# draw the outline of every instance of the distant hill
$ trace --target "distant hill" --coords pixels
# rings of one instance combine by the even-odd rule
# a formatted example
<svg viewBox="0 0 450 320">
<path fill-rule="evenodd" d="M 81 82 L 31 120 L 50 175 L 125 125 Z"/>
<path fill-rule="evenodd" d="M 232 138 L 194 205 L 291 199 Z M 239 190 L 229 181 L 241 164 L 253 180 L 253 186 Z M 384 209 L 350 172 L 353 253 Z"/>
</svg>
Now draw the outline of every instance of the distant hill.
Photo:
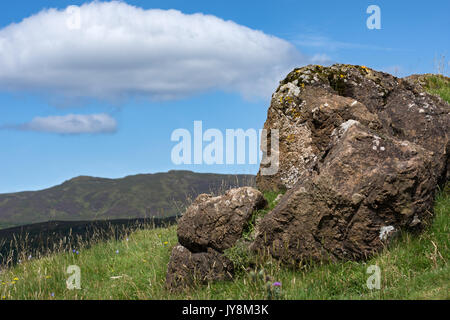
<svg viewBox="0 0 450 320">
<path fill-rule="evenodd" d="M 144 174 L 129 176 L 119 179 L 110 179 L 82 176 L 66 181 L 60 185 L 39 191 L 0 194 L 0 228 L 56 220 L 69 221 L 115 219 L 141 218 L 148 217 L 166 217 L 179 214 L 184 209 L 187 202 L 201 193 L 217 192 L 225 188 L 247 185 L 254 185 L 254 175 L 231 175 L 200 173 L 173 170 L 166 173 Z"/>
</svg>

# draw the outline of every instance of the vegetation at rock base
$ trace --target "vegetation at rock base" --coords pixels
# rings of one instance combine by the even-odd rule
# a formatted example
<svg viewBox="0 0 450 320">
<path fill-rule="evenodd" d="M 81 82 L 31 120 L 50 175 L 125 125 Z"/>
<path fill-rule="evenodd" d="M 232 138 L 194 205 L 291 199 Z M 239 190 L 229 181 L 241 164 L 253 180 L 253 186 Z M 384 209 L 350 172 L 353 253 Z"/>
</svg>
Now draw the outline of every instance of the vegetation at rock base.
<svg viewBox="0 0 450 320">
<path fill-rule="evenodd" d="M 246 240 L 251 240 L 255 230 L 255 227 L 257 220 L 263 218 L 265 214 L 266 214 L 272 210 L 278 202 L 277 200 L 276 202 L 277 197 L 281 194 L 281 196 L 284 192 L 279 193 L 274 191 L 269 191 L 264 193 L 264 198 L 268 201 L 268 205 L 263 209 L 255 211 L 246 229 L 243 233 L 242 238 Z"/>
</svg>

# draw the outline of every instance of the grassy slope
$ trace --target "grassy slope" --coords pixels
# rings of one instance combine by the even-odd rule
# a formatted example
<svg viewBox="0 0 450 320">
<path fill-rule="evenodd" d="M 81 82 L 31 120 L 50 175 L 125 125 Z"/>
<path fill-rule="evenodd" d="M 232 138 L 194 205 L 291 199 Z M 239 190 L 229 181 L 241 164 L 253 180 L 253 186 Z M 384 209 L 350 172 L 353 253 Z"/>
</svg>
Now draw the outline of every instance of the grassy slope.
<svg viewBox="0 0 450 320">
<path fill-rule="evenodd" d="M 3 271 L 0 275 L 0 299 L 256 299 L 267 298 L 265 283 L 260 280 L 254 280 L 245 273 L 241 271 L 233 282 L 220 282 L 192 289 L 182 294 L 171 294 L 164 289 L 165 273 L 171 249 L 177 242 L 176 226 L 168 228 L 138 231 L 129 235 L 128 240 L 104 242 L 85 250 L 81 249 L 79 254 L 69 253 L 62 253 L 39 259 L 27 261 L 20 265 Z M 333 264 L 311 266 L 297 271 L 282 268 L 276 261 L 268 261 L 258 266 L 257 271 L 263 270 L 271 279 L 282 283 L 281 298 L 290 299 L 450 299 L 450 268 L 448 264 L 450 256 L 449 239 L 450 229 L 450 184 L 438 194 L 434 210 L 435 218 L 432 225 L 423 234 L 416 236 L 404 234 L 388 249 L 366 262 L 344 262 Z M 66 268 L 73 263 L 81 267 L 82 290 L 66 290 L 65 280 L 69 277 L 65 272 Z M 369 265 L 378 265 L 381 270 L 381 290 L 369 290 L 365 284 L 369 275 L 366 272 Z M 445 99 L 448 89 L 448 84 L 433 89 Z M 245 259 L 233 257 L 239 265 L 245 263 Z M 274 194 L 266 194 L 273 206 Z"/>
<path fill-rule="evenodd" d="M 432 76 L 427 79 L 427 83 L 426 88 L 429 91 L 434 94 L 440 95 L 442 99 L 447 100 L 445 101 L 450 101 L 450 78 L 441 76 L 442 77 Z"/>
<path fill-rule="evenodd" d="M 27 261 L 0 274 L 0 298 L 5 299 L 190 299 L 263 299 L 267 296 L 264 282 L 251 280 L 248 274 L 240 272 L 234 282 L 222 282 L 196 288 L 181 294 L 171 294 L 164 289 L 165 275 L 171 249 L 177 242 L 176 226 L 166 228 L 138 231 L 129 235 L 127 239 L 104 242 L 87 249 L 79 249 L 79 253 L 62 253 L 39 259 Z M 441 192 L 437 198 L 435 209 L 436 216 L 433 224 L 428 231 L 419 236 L 404 235 L 388 250 L 366 262 L 343 262 L 335 264 L 311 266 L 303 270 L 296 271 L 283 268 L 275 261 L 269 261 L 259 266 L 258 271 L 262 269 L 275 281 L 281 282 L 283 289 L 281 298 L 294 299 L 449 299 L 450 268 L 448 264 L 450 250 L 448 241 L 450 221 L 450 191 L 448 187 L 446 192 Z M 66 290 L 65 281 L 68 277 L 65 272 L 68 265 L 78 265 L 81 269 L 81 290 Z M 365 285 L 368 277 L 367 266 L 377 264 L 382 270 L 381 290 L 369 290 Z"/>
<path fill-rule="evenodd" d="M 433 94 L 440 95 L 442 99 L 447 100 L 445 101 L 450 101 L 450 78 L 443 75 L 423 74 L 425 75 L 413 75 L 406 78 L 421 86 L 428 91 Z"/>
</svg>

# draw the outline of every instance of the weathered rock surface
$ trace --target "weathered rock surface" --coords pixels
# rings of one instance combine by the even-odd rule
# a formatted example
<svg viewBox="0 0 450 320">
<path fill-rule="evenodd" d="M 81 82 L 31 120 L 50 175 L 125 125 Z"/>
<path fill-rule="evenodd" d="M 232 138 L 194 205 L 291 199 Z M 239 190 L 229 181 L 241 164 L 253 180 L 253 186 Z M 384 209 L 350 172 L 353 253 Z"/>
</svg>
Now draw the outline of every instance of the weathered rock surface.
<svg viewBox="0 0 450 320">
<path fill-rule="evenodd" d="M 209 247 L 206 252 L 193 253 L 183 246 L 179 244 L 173 248 L 166 277 L 166 287 L 170 290 L 175 290 L 185 288 L 197 284 L 204 284 L 213 281 L 231 280 L 233 271 L 233 263 L 223 255 Z"/>
<path fill-rule="evenodd" d="M 433 192 L 436 186 L 436 181 L 430 173 L 432 166 L 432 153 L 417 145 L 385 136 L 378 136 L 357 122 L 344 123 L 335 135 L 329 151 L 323 163 L 319 163 L 318 172 L 301 178 L 294 187 L 285 194 L 278 205 L 259 223 L 256 239 L 252 248 L 256 250 L 268 250 L 271 255 L 288 263 L 298 263 L 302 261 L 315 260 L 363 259 L 378 251 L 395 232 L 401 229 L 418 229 L 431 217 L 428 211 L 433 201 Z"/>
<path fill-rule="evenodd" d="M 267 203 L 261 192 L 251 187 L 243 187 L 228 190 L 224 195 L 216 196 L 205 194 L 200 194 L 187 209 L 183 216 L 179 219 L 177 232 L 179 243 L 172 251 L 166 278 L 166 286 L 170 289 L 176 289 L 189 286 L 196 283 L 231 279 L 233 272 L 233 263 L 223 255 L 223 251 L 232 247 L 241 236 L 254 211 L 263 208 Z"/>
<path fill-rule="evenodd" d="M 205 194 L 199 195 L 196 199 L 187 209 L 178 222 L 177 234 L 180 243 L 193 252 L 197 252 L 206 251 L 208 247 L 221 252 L 226 249 L 231 248 L 241 236 L 244 229 L 248 223 L 254 211 L 263 208 L 267 203 L 261 192 L 251 187 L 242 187 L 228 190 L 224 195 L 216 196 Z"/>
<path fill-rule="evenodd" d="M 411 81 L 399 79 L 385 73 L 375 71 L 365 67 L 346 65 L 335 65 L 328 68 L 317 66 L 309 66 L 291 71 L 273 95 L 264 129 L 278 129 L 280 134 L 279 151 L 279 171 L 273 176 L 258 174 L 257 183 L 260 190 L 288 189 L 276 207 L 259 222 L 255 241 L 252 245 L 253 250 L 269 252 L 273 256 L 289 263 L 313 260 L 363 259 L 380 250 L 397 230 L 420 230 L 431 218 L 433 200 L 436 186 L 448 179 L 449 163 L 449 149 L 450 105 L 440 98 L 429 94 Z"/>
<path fill-rule="evenodd" d="M 342 65 L 333 65 L 332 67 L 310 66 L 294 70 L 281 82 L 279 87 L 273 95 L 264 129 L 278 129 L 280 134 L 279 151 L 279 171 L 274 175 L 257 175 L 258 189 L 262 191 L 292 188 L 305 171 L 313 171 L 318 162 L 322 157 L 329 141 L 332 131 L 348 120 L 355 120 L 380 134 L 384 134 L 415 143 L 433 152 L 434 164 L 433 174 L 443 180 L 449 168 L 449 143 L 450 111 L 449 104 L 439 97 L 424 92 L 422 88 L 411 81 L 403 80 L 382 72 L 378 72 L 362 66 Z"/>
</svg>

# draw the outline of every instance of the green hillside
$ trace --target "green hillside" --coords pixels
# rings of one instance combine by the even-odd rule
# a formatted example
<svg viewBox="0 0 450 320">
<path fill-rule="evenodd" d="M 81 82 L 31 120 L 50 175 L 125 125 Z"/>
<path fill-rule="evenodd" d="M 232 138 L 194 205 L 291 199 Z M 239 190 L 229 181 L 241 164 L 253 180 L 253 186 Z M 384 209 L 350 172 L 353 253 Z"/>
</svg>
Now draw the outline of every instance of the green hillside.
<svg viewBox="0 0 450 320">
<path fill-rule="evenodd" d="M 102 242 L 89 248 L 76 248 L 78 253 L 74 253 L 70 250 L 38 259 L 26 260 L 21 264 L 6 270 L 0 274 L 0 299 L 8 300 L 19 299 L 47 299 L 51 300 L 68 299 L 232 299 L 265 299 L 269 298 L 265 281 L 252 277 L 251 273 L 243 270 L 249 267 L 248 261 L 255 259 L 251 267 L 257 274 L 261 273 L 282 284 L 282 289 L 276 298 L 283 299 L 450 299 L 450 267 L 448 263 L 450 256 L 450 250 L 448 240 L 450 221 L 450 188 L 437 195 L 434 223 L 427 231 L 417 237 L 405 233 L 388 249 L 366 262 L 347 261 L 333 264 L 311 265 L 299 270 L 294 270 L 283 267 L 275 260 L 262 260 L 249 256 L 238 248 L 234 248 L 227 253 L 233 260 L 239 271 L 234 281 L 213 283 L 207 286 L 200 286 L 181 293 L 171 293 L 164 288 L 165 278 L 171 250 L 177 243 L 176 227 L 149 229 L 136 231 L 121 239 Z M 81 271 L 81 290 L 67 290 L 66 281 L 69 276 L 66 272 L 68 265 L 78 265 Z M 365 285 L 369 275 L 366 268 L 371 265 L 377 265 L 381 271 L 381 289 L 370 289 Z M 266 194 L 271 206 L 276 195 Z"/>
<path fill-rule="evenodd" d="M 40 191 L 0 194 L 0 229 L 6 227 L 55 220 L 77 221 L 81 220 L 133 218 L 154 216 L 161 217 L 176 215 L 182 211 L 187 201 L 202 193 L 217 192 L 224 188 L 254 184 L 254 177 L 250 175 L 230 175 L 199 173 L 188 171 L 170 171 L 166 173 L 144 174 L 130 176 L 120 179 L 108 179 L 83 176 L 72 179 L 54 187 Z"/>
<path fill-rule="evenodd" d="M 430 93 L 438 95 L 443 99 L 450 102 L 450 78 L 446 76 L 442 75 L 428 74 L 423 74 L 421 75 L 412 75 L 406 78 L 407 79 L 421 86 Z"/>
</svg>

